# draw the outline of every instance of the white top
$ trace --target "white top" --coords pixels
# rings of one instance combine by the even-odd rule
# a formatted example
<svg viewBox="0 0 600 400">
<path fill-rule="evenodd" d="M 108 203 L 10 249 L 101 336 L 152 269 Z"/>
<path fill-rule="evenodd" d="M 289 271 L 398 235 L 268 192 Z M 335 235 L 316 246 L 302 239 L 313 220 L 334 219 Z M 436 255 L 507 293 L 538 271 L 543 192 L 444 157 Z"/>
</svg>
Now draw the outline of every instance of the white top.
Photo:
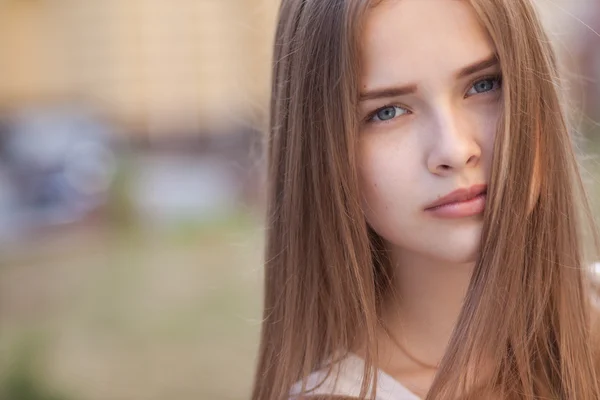
<svg viewBox="0 0 600 400">
<path fill-rule="evenodd" d="M 331 395 L 355 397 L 359 397 L 365 365 L 363 359 L 354 354 L 350 354 L 338 363 L 332 366 L 330 375 L 325 379 L 330 368 L 322 369 L 314 372 L 306 378 L 306 392 L 303 394 L 308 397 L 312 395 Z M 377 372 L 377 381 L 376 396 L 374 400 L 419 400 L 421 399 L 396 380 L 379 369 Z M 292 400 L 301 393 L 302 382 L 297 382 L 293 386 L 290 392 Z M 336 381 L 336 376 L 339 371 L 339 376 Z"/>
</svg>

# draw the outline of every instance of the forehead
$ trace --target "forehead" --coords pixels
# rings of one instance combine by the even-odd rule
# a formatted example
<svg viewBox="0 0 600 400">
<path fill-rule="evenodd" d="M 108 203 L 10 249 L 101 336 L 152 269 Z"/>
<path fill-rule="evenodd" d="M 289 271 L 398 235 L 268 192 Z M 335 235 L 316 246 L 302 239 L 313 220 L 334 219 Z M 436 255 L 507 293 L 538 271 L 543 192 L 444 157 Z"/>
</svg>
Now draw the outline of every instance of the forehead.
<svg viewBox="0 0 600 400">
<path fill-rule="evenodd" d="M 468 64 L 483 59 L 495 52 L 494 46 L 484 27 L 480 23 L 473 8 L 465 0 L 384 0 L 367 12 L 362 41 L 361 52 L 363 71 L 363 86 L 375 86 L 379 84 L 400 83 L 417 83 L 430 77 L 451 74 Z"/>
</svg>

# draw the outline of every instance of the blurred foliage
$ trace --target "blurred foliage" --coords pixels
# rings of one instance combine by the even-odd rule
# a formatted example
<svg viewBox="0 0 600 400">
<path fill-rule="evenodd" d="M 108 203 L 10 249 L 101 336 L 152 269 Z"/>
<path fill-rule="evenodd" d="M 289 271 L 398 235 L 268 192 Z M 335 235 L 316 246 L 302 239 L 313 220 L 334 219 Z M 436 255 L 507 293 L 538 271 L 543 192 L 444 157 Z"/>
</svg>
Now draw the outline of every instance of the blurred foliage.
<svg viewBox="0 0 600 400">
<path fill-rule="evenodd" d="M 39 347 L 30 342 L 26 342 L 15 351 L 15 355 L 7 373 L 0 383 L 0 400 L 71 400 L 63 394 L 57 393 L 49 387 L 48 383 L 44 381 L 42 372 L 36 363 L 36 358 L 40 351 Z"/>
<path fill-rule="evenodd" d="M 121 155 L 118 160 L 114 180 L 109 193 L 107 204 L 108 220 L 113 224 L 121 228 L 128 228 L 136 226 L 137 220 L 137 215 L 130 191 L 132 181 L 134 172 L 134 167 L 130 158 L 125 155 Z"/>
</svg>

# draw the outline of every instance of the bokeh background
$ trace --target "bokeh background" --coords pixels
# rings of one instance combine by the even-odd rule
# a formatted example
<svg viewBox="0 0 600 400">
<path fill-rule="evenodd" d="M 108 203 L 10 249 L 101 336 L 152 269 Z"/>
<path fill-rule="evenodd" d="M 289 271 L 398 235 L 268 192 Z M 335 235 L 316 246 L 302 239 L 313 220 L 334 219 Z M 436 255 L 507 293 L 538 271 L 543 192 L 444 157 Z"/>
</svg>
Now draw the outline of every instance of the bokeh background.
<svg viewBox="0 0 600 400">
<path fill-rule="evenodd" d="M 264 155 L 261 147 L 269 92 L 269 67 L 278 0 L 0 0 L 0 400 L 244 399 L 249 396 L 260 330 L 264 193 Z M 567 70 L 565 80 L 577 129 L 585 139 L 582 146 L 589 185 L 596 210 L 600 122 L 600 0 L 538 0 L 540 9 Z"/>
</svg>

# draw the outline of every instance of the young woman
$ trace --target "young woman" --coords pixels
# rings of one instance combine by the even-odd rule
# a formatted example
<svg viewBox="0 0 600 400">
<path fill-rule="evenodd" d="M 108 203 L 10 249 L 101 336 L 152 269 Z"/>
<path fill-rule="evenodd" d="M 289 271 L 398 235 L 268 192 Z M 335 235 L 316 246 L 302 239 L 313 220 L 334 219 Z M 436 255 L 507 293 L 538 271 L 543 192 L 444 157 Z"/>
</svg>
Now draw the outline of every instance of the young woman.
<svg viewBox="0 0 600 400">
<path fill-rule="evenodd" d="M 276 37 L 268 156 L 270 185 L 265 276 L 265 311 L 253 400 L 339 398 L 391 400 L 440 399 L 600 399 L 591 292 L 586 266 L 593 258 L 585 252 L 584 239 L 595 237 L 558 89 L 559 81 L 554 53 L 529 0 L 283 0 Z"/>
</svg>

